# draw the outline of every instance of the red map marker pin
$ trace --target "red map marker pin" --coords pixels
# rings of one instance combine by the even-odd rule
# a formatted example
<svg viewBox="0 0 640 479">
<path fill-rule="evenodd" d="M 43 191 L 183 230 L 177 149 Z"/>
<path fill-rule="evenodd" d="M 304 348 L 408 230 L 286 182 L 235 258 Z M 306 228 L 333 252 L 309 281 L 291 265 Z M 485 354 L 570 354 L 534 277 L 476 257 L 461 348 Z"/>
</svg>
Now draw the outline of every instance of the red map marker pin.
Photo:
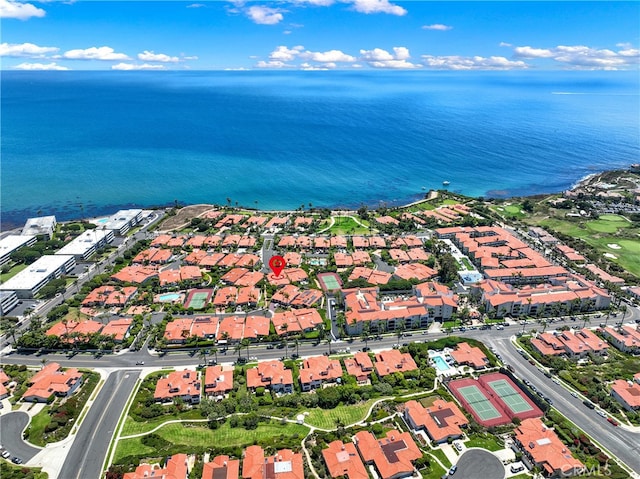
<svg viewBox="0 0 640 479">
<path fill-rule="evenodd" d="M 286 263 L 285 259 L 281 256 L 273 256 L 269 261 L 269 266 L 272 270 L 275 275 L 275 277 L 280 277 L 281 272 L 282 272 L 286 265 Z"/>
</svg>

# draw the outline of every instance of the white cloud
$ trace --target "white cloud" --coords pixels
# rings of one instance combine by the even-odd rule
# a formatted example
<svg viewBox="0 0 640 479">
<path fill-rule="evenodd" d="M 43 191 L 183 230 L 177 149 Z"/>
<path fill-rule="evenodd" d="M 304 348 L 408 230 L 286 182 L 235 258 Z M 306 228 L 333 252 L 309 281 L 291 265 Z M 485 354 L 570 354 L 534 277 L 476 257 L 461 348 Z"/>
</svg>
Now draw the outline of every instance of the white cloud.
<svg viewBox="0 0 640 479">
<path fill-rule="evenodd" d="M 625 68 L 639 63 L 640 54 L 638 49 L 634 49 L 628 44 L 618 44 L 617 46 L 623 49 L 616 52 L 610 49 L 599 49 L 581 45 L 572 45 L 574 46 L 560 45 L 550 49 L 534 48 L 529 46 L 515 47 L 513 56 L 523 58 L 548 58 L 564 64 L 573 69 L 614 69 Z"/>
<path fill-rule="evenodd" d="M 267 61 L 262 60 L 258 62 L 256 66 L 259 68 L 280 68 L 291 67 L 292 65 L 287 64 L 282 61 L 277 60 L 273 60 Z"/>
<path fill-rule="evenodd" d="M 512 44 L 505 42 L 500 42 L 499 45 L 501 47 L 512 47 Z"/>
<path fill-rule="evenodd" d="M 279 46 L 273 51 L 269 54 L 269 59 L 273 61 L 282 61 L 284 62 L 291 61 L 295 58 L 304 50 L 303 46 L 298 45 L 290 49 L 285 46 Z"/>
<path fill-rule="evenodd" d="M 82 60 L 103 60 L 107 61 L 122 60 L 130 60 L 130 57 L 122 53 L 116 53 L 113 48 L 105 46 L 101 47 L 92 47 L 85 49 L 75 49 L 64 52 L 63 57 L 67 59 Z"/>
<path fill-rule="evenodd" d="M 339 50 L 330 50 L 325 52 L 314 52 L 308 51 L 303 53 L 302 56 L 305 59 L 317 62 L 324 63 L 347 62 L 352 62 L 356 61 L 356 58 L 350 55 L 346 54 Z"/>
<path fill-rule="evenodd" d="M 13 18 L 22 20 L 26 20 L 32 17 L 44 17 L 47 13 L 42 9 L 38 8 L 31 4 L 19 2 L 12 0 L 0 0 L 0 18 Z"/>
<path fill-rule="evenodd" d="M 16 44 L 2 43 L 0 46 L 0 57 L 4 56 L 11 57 L 20 57 L 41 58 L 45 56 L 45 54 L 55 52 L 59 50 L 57 47 L 43 47 L 30 43 Z"/>
<path fill-rule="evenodd" d="M 193 4 L 187 5 L 187 8 L 201 8 L 205 7 L 205 5 L 201 3 L 195 3 Z"/>
<path fill-rule="evenodd" d="M 352 3 L 354 10 L 358 11 L 358 12 L 367 14 L 376 13 L 385 13 L 393 15 L 402 16 L 406 14 L 407 10 L 397 5 L 392 4 L 387 0 L 345 0 L 349 3 Z"/>
<path fill-rule="evenodd" d="M 174 57 L 164 54 L 156 54 L 152 51 L 145 51 L 137 55 L 138 59 L 142 61 L 158 62 L 167 63 L 175 63 L 180 61 L 180 58 L 174 56 Z"/>
<path fill-rule="evenodd" d="M 283 16 L 281 10 L 264 6 L 252 6 L 246 10 L 247 14 L 252 21 L 257 24 L 272 25 L 276 24 L 283 20 Z"/>
<path fill-rule="evenodd" d="M 336 0 L 293 0 L 293 3 L 296 4 L 303 5 L 307 4 L 317 6 L 330 6 L 334 4 Z"/>
<path fill-rule="evenodd" d="M 513 61 L 501 56 L 482 57 L 478 56 L 467 57 L 461 56 L 440 56 L 422 55 L 424 65 L 432 69 L 447 70 L 499 70 L 522 69 L 528 68 L 528 65 L 523 61 Z"/>
<path fill-rule="evenodd" d="M 422 26 L 422 29 L 429 30 L 443 31 L 447 31 L 453 29 L 453 27 L 451 26 L 446 25 L 442 24 L 433 24 L 429 25 L 426 25 Z"/>
<path fill-rule="evenodd" d="M 514 47 L 514 56 L 522 58 L 549 58 L 554 56 L 554 54 L 551 50 L 547 49 L 534 48 L 529 46 L 524 46 L 520 47 Z"/>
<path fill-rule="evenodd" d="M 420 68 L 421 64 L 415 64 L 406 60 L 410 58 L 409 50 L 405 47 L 393 47 L 393 54 L 383 49 L 377 48 L 370 50 L 360 50 L 361 60 L 368 62 L 369 66 L 376 68 L 405 69 Z"/>
<path fill-rule="evenodd" d="M 331 68 L 335 68 L 335 64 L 325 64 L 321 66 L 318 66 L 310 64 L 306 62 L 299 65 L 301 70 L 310 71 L 325 71 L 330 69 Z"/>
<path fill-rule="evenodd" d="M 22 63 L 11 68 L 21 70 L 57 70 L 61 71 L 65 70 L 69 70 L 69 68 L 62 66 L 58 65 L 54 62 L 48 64 L 36 63 Z"/>
<path fill-rule="evenodd" d="M 162 65 L 142 64 L 119 63 L 119 64 L 112 65 L 111 69 L 114 70 L 128 71 L 139 70 L 164 70 L 166 66 Z"/>
<path fill-rule="evenodd" d="M 366 61 L 386 61 L 394 59 L 393 55 L 387 51 L 379 48 L 376 48 L 372 50 L 360 50 L 360 54 L 362 55 L 362 59 Z"/>
</svg>

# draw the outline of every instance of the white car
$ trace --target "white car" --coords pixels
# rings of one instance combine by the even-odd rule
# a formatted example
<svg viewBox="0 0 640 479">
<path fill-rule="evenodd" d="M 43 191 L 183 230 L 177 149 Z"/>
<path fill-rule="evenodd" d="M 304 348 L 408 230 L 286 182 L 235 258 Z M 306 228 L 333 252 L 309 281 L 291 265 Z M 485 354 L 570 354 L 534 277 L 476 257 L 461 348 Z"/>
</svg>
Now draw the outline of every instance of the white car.
<svg viewBox="0 0 640 479">
<path fill-rule="evenodd" d="M 6 450 L 2 452 L 1 456 L 6 459 L 10 457 L 10 455 L 11 455 L 9 451 Z"/>
</svg>

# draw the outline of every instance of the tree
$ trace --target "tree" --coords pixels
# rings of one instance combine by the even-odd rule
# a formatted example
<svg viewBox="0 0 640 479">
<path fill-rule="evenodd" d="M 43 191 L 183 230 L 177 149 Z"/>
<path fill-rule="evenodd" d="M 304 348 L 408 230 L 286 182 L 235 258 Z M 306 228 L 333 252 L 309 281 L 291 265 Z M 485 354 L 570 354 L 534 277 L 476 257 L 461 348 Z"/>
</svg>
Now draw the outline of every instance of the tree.
<svg viewBox="0 0 640 479">
<path fill-rule="evenodd" d="M 368 349 L 368 341 L 370 338 L 370 324 L 369 322 L 365 322 L 360 337 L 365 343 L 365 349 Z"/>
<path fill-rule="evenodd" d="M 454 257 L 450 253 L 446 253 L 440 258 L 439 263 L 440 267 L 439 268 L 438 273 L 442 282 L 447 283 L 454 281 L 457 277 L 458 269 L 458 264 Z"/>
<path fill-rule="evenodd" d="M 249 339 L 247 338 L 243 338 L 240 343 L 240 344 L 242 347 L 246 347 L 247 353 L 247 361 L 249 358 L 249 348 L 251 343 Z"/>
</svg>

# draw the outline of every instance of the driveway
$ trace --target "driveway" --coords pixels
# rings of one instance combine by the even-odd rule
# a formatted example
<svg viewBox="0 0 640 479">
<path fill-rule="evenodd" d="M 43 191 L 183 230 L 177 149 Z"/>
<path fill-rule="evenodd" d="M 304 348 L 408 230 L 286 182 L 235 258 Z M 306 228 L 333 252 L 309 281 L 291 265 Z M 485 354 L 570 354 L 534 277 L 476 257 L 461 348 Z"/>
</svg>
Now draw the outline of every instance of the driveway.
<svg viewBox="0 0 640 479">
<path fill-rule="evenodd" d="M 20 457 L 25 463 L 36 455 L 41 449 L 30 445 L 22 439 L 22 433 L 28 424 L 30 419 L 26 412 L 16 411 L 0 416 L 0 426 L 2 446 L 11 453 L 11 457 Z"/>
<path fill-rule="evenodd" d="M 449 477 L 457 479 L 503 479 L 505 476 L 505 469 L 501 461 L 493 454 L 487 450 L 473 448 L 466 451 L 461 455 L 457 463 L 458 468 L 455 474 Z"/>
</svg>

